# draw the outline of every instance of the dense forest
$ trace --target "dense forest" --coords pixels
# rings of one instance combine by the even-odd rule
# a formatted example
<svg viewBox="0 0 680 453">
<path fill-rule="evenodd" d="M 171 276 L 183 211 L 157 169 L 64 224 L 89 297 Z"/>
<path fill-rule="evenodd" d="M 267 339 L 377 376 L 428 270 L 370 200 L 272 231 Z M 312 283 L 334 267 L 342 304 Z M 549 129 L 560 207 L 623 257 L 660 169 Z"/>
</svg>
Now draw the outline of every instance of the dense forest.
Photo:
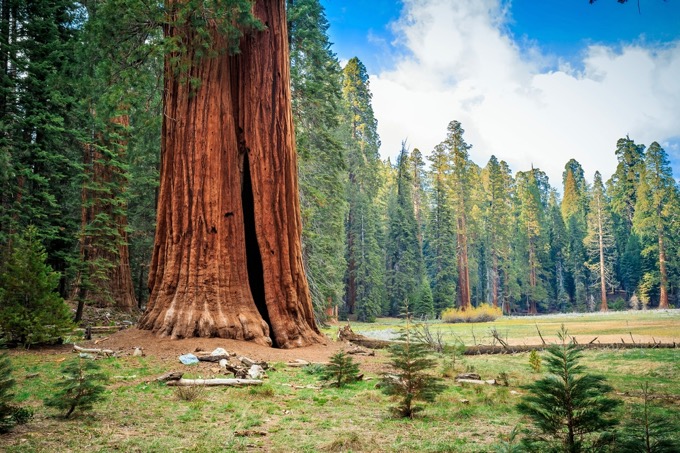
<svg viewBox="0 0 680 453">
<path fill-rule="evenodd" d="M 405 306 L 421 318 L 434 318 L 450 306 L 465 309 L 485 303 L 502 308 L 506 314 L 653 308 L 678 305 L 680 200 L 666 151 L 656 142 L 644 146 L 626 135 L 603 152 L 616 154 L 618 165 L 614 175 L 586 175 L 579 161 L 567 160 L 562 179 L 555 187 L 538 167 L 514 171 L 498 156 L 483 164 L 471 161 L 462 123 L 453 119 L 432 151 L 403 146 L 395 163 L 382 160 L 367 68 L 355 57 L 342 66 L 330 48 L 324 11 L 318 0 L 288 0 L 286 4 L 292 100 L 302 219 L 302 255 L 317 318 L 353 316 L 362 321 L 401 314 Z M 190 87 L 201 82 L 183 68 L 185 43 L 162 31 L 173 24 L 163 11 L 134 0 L 110 0 L 99 2 L 0 0 L 0 273 L 7 282 L 13 250 L 30 232 L 45 246 L 47 264 L 60 275 L 57 292 L 76 307 L 76 322 L 88 305 L 134 311 L 146 305 L 158 199 L 166 52 L 175 52 L 173 75 Z M 197 54 L 187 58 L 214 58 L 198 32 L 192 45 Z M 243 31 L 231 28 L 224 33 L 237 39 Z"/>
</svg>

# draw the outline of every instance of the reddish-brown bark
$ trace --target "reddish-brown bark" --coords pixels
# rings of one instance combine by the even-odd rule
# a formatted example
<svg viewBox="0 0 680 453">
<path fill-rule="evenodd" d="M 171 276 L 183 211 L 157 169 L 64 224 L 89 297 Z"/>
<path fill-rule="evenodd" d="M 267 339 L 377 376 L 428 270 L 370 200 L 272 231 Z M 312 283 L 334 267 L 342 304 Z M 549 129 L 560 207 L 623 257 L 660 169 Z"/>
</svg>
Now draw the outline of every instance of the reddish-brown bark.
<svg viewBox="0 0 680 453">
<path fill-rule="evenodd" d="M 301 225 L 291 104 L 288 46 L 284 1 L 280 0 L 258 0 L 254 6 L 254 13 L 268 29 L 251 33 L 240 40 L 240 54 L 198 59 L 191 65 L 188 76 L 201 82 L 198 89 L 182 82 L 166 61 L 161 173 L 155 243 L 149 277 L 150 299 L 139 327 L 176 338 L 199 336 L 240 339 L 285 348 L 303 346 L 324 341 L 316 325 L 302 260 Z M 192 30 L 169 27 L 165 33 L 175 36 Z"/>
<path fill-rule="evenodd" d="M 95 145 L 89 144 L 84 147 L 84 163 L 88 170 L 88 182 L 83 186 L 82 195 L 81 223 L 83 231 L 81 239 L 81 255 L 89 268 L 89 279 L 86 299 L 93 301 L 98 307 L 114 307 L 126 311 L 134 311 L 137 307 L 130 270 L 128 246 L 127 217 L 121 207 L 120 194 L 110 190 L 107 185 L 118 184 L 121 188 L 124 183 L 119 169 L 107 163 L 105 158 Z M 129 126 L 129 116 L 120 115 L 111 119 L 112 129 L 119 129 L 123 130 Z M 101 144 L 116 149 L 121 160 L 126 144 L 124 140 L 117 139 L 110 143 Z M 82 294 L 83 288 L 78 288 L 78 294 Z M 117 234 L 111 234 L 110 230 L 116 230 Z"/>
</svg>

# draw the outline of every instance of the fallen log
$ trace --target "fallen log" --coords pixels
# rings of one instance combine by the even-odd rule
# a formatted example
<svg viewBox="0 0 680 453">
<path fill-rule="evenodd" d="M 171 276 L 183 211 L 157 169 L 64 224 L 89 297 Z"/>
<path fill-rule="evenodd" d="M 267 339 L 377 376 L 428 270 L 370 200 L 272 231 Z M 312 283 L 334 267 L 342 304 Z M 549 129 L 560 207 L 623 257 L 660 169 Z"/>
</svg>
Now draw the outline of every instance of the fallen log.
<svg viewBox="0 0 680 453">
<path fill-rule="evenodd" d="M 217 363 L 221 361 L 220 360 L 224 359 L 229 360 L 230 356 L 230 355 L 226 354 L 228 355 L 196 355 L 197 359 L 200 361 Z"/>
<path fill-rule="evenodd" d="M 497 385 L 497 383 L 495 379 L 488 380 L 474 379 L 456 379 L 456 382 L 461 383 L 480 385 Z"/>
<path fill-rule="evenodd" d="M 222 378 L 210 379 L 182 379 L 169 381 L 168 380 L 167 386 L 255 386 L 260 385 L 264 382 L 262 380 L 248 379 L 226 379 Z"/>
<path fill-rule="evenodd" d="M 184 373 L 182 372 L 169 372 L 162 375 L 155 379 L 155 381 L 159 382 L 163 382 L 176 381 L 181 379 Z"/>
<path fill-rule="evenodd" d="M 89 348 L 84 348 L 74 344 L 73 349 L 77 352 L 83 353 L 87 353 L 100 354 L 109 356 L 114 354 L 114 351 L 109 349 Z"/>
<path fill-rule="evenodd" d="M 344 341 L 348 341 L 356 345 L 372 349 L 384 349 L 390 347 L 394 342 L 389 341 L 370 338 L 363 335 L 354 333 L 349 325 L 341 327 L 338 331 L 338 339 Z"/>
<path fill-rule="evenodd" d="M 507 354 L 546 350 L 550 344 L 545 345 L 517 345 L 506 347 L 508 348 L 497 345 L 485 345 L 467 346 L 463 355 Z M 638 343 L 593 343 L 577 344 L 580 349 L 651 349 L 655 348 L 668 349 L 674 349 L 680 347 L 679 343 Z"/>
</svg>

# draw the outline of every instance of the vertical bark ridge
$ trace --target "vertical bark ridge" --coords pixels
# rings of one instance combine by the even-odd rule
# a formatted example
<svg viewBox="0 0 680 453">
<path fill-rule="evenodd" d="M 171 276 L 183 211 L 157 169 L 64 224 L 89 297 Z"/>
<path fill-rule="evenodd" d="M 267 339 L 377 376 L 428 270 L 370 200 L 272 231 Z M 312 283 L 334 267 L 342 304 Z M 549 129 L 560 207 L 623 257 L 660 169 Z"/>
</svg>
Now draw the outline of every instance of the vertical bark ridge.
<svg viewBox="0 0 680 453">
<path fill-rule="evenodd" d="M 264 31 L 250 34 L 241 40 L 239 55 L 204 58 L 192 64 L 190 76 L 202 82 L 196 90 L 181 82 L 166 62 L 166 98 L 163 130 L 161 174 L 156 241 L 149 280 L 151 298 L 139 327 L 177 338 L 192 336 L 215 336 L 255 341 L 284 348 L 301 346 L 324 341 L 316 325 L 302 261 L 301 226 L 289 82 L 290 78 L 284 3 L 280 0 L 260 0 L 255 3 L 254 13 L 268 28 Z M 168 34 L 192 33 L 188 26 L 183 29 L 168 26 Z"/>
</svg>

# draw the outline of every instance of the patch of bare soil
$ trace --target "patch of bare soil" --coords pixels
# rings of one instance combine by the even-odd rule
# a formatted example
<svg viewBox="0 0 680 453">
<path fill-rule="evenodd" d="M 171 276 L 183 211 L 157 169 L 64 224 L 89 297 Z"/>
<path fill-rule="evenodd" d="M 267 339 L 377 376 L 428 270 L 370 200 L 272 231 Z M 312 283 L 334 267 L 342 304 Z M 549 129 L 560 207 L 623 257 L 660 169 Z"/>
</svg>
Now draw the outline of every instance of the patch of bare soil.
<svg viewBox="0 0 680 453">
<path fill-rule="evenodd" d="M 284 363 L 299 360 L 304 360 L 311 363 L 323 363 L 328 362 L 330 357 L 341 350 L 348 350 L 352 347 L 347 343 L 332 340 L 327 338 L 326 344 L 322 344 L 294 349 L 280 349 L 263 346 L 250 342 L 218 338 L 192 338 L 175 340 L 165 337 L 159 337 L 148 331 L 133 327 L 78 344 L 85 347 L 111 349 L 119 355 L 131 355 L 137 347 L 141 348 L 145 355 L 173 365 L 179 365 L 178 357 L 183 354 L 202 351 L 210 352 L 219 347 L 234 353 L 238 356 L 245 356 L 256 361 L 263 361 L 271 363 L 280 362 Z M 356 361 L 362 364 L 362 369 L 378 372 L 380 368 L 375 357 L 356 356 Z M 368 369 L 363 368 L 363 364 L 367 365 Z"/>
</svg>

